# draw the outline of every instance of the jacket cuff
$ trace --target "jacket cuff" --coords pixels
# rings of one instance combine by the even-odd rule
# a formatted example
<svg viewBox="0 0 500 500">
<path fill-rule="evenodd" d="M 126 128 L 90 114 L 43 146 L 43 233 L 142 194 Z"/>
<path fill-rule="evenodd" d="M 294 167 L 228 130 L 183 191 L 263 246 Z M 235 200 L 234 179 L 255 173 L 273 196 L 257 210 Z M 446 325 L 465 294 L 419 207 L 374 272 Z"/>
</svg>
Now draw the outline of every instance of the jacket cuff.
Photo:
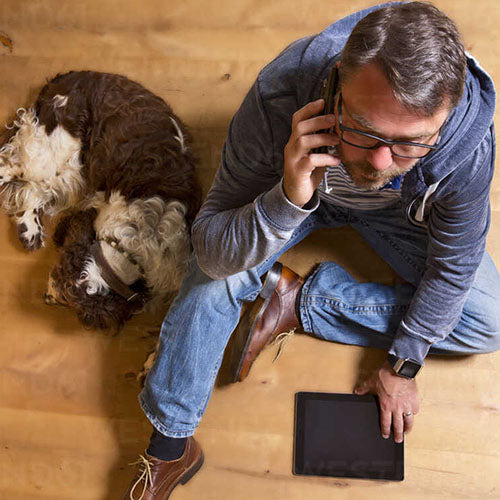
<svg viewBox="0 0 500 500">
<path fill-rule="evenodd" d="M 258 209 L 259 209 L 271 225 L 281 230 L 289 231 L 294 229 L 313 212 L 319 207 L 320 200 L 316 191 L 311 200 L 304 206 L 308 208 L 299 207 L 289 201 L 284 192 L 281 179 L 281 181 L 269 191 L 258 197 L 256 201 Z"/>
<path fill-rule="evenodd" d="M 432 344 L 426 340 L 412 336 L 406 332 L 400 327 L 397 332 L 390 349 L 389 348 L 389 353 L 403 359 L 409 359 L 423 365 L 425 359 Z"/>
</svg>

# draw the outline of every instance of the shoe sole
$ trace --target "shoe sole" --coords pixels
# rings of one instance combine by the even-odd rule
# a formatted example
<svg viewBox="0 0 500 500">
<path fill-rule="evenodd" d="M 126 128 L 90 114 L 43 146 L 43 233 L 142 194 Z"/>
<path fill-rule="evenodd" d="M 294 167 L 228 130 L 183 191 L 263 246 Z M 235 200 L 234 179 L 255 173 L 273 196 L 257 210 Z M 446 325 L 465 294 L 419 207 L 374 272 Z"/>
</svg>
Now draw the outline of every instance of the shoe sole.
<svg viewBox="0 0 500 500">
<path fill-rule="evenodd" d="M 232 382 L 234 383 L 243 381 L 246 377 L 241 377 L 243 367 L 246 355 L 250 346 L 252 338 L 252 333 L 266 306 L 267 306 L 268 300 L 263 301 L 259 297 L 256 302 L 250 308 L 242 317 L 233 335 L 233 347 L 231 353 L 232 367 Z"/>
<path fill-rule="evenodd" d="M 199 460 L 192 465 L 190 469 L 189 469 L 179 478 L 179 482 L 183 485 L 184 485 L 199 471 L 202 466 L 204 462 L 204 456 L 203 452 L 202 452 Z"/>
<path fill-rule="evenodd" d="M 200 459 L 196 462 L 185 472 L 180 476 L 178 480 L 167 494 L 162 500 L 168 500 L 170 496 L 174 490 L 179 484 L 184 485 L 199 471 L 202 466 L 204 462 L 204 456 L 202 451 L 201 454 Z"/>
</svg>

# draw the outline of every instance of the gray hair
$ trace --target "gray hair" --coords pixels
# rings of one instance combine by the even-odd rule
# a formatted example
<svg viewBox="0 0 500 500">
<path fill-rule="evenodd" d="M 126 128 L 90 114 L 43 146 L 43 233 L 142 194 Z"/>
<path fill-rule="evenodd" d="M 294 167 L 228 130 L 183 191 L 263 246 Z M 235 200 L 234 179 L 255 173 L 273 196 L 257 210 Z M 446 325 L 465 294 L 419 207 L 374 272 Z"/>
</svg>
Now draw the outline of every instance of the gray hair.
<svg viewBox="0 0 500 500">
<path fill-rule="evenodd" d="M 366 64 L 377 63 L 384 73 L 394 92 L 395 97 L 403 106 L 420 115 L 431 116 L 446 103 L 451 108 L 457 104 L 463 93 L 466 69 L 466 56 L 459 32 L 453 21 L 431 4 L 420 2 L 411 2 L 398 5 L 385 7 L 373 12 L 358 22 L 351 34 L 342 53 L 340 67 L 340 79 L 343 84 L 359 69 Z"/>
</svg>

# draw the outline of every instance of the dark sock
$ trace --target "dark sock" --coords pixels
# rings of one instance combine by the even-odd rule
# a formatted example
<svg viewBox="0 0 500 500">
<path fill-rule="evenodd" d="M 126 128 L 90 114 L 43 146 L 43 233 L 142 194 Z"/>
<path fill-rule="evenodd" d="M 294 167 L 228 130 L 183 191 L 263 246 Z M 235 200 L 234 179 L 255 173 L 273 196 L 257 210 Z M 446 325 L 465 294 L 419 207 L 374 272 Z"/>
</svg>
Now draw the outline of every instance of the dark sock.
<svg viewBox="0 0 500 500">
<path fill-rule="evenodd" d="M 169 461 L 179 459 L 182 455 L 186 445 L 187 438 L 172 438 L 161 434 L 155 429 L 151 436 L 149 446 L 146 451 L 150 455 L 161 460 Z"/>
</svg>

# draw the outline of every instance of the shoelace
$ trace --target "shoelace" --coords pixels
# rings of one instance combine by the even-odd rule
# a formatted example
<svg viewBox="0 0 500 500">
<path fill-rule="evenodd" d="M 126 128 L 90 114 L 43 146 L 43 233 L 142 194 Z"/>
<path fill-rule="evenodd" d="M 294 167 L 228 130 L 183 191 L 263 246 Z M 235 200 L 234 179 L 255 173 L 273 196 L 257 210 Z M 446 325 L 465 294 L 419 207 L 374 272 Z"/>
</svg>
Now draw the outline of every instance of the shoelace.
<svg viewBox="0 0 500 500">
<path fill-rule="evenodd" d="M 139 471 L 140 475 L 137 480 L 132 487 L 129 494 L 130 500 L 142 500 L 146 491 L 149 481 L 149 485 L 152 485 L 151 462 L 142 455 L 140 455 L 140 459 L 135 462 L 128 465 L 141 465 L 144 467 Z M 139 498 L 134 499 L 133 494 L 136 488 L 143 479 L 144 481 L 144 486 Z"/>
<path fill-rule="evenodd" d="M 290 330 L 286 332 L 281 333 L 274 339 L 273 344 L 274 345 L 278 345 L 278 349 L 276 354 L 272 362 L 274 363 L 274 362 L 278 360 L 282 353 L 285 347 L 293 335 L 294 335 L 296 329 L 295 327 Z"/>
</svg>

